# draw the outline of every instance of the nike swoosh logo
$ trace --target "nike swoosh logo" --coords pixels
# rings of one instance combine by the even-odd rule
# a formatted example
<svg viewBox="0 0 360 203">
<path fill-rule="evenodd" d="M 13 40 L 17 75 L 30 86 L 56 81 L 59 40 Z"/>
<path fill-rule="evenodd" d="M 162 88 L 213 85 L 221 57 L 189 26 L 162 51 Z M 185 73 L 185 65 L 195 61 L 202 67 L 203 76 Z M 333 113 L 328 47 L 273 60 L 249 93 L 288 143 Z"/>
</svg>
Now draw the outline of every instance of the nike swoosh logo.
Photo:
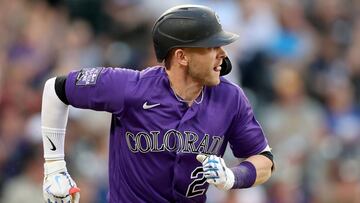
<svg viewBox="0 0 360 203">
<path fill-rule="evenodd" d="M 52 146 L 53 147 L 49 150 L 55 151 L 56 149 L 56 147 L 49 137 L 47 137 L 47 138 L 51 144 Z"/>
<path fill-rule="evenodd" d="M 143 105 L 143 109 L 145 109 L 145 110 L 153 108 L 160 105 L 160 103 L 152 104 L 148 104 L 146 101 Z"/>
</svg>

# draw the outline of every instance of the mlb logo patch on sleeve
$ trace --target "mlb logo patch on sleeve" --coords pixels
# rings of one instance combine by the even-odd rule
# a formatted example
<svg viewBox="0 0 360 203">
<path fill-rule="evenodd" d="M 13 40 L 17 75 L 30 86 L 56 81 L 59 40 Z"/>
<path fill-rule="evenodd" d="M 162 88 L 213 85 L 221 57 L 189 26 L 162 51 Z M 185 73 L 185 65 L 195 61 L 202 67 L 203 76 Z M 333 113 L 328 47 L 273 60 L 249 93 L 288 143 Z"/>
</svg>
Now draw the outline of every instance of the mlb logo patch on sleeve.
<svg viewBox="0 0 360 203">
<path fill-rule="evenodd" d="M 104 67 L 97 67 L 95 68 L 84 68 L 80 70 L 77 76 L 76 81 L 76 85 L 80 85 L 78 86 L 85 85 L 95 85 L 98 78 L 103 68 Z"/>
</svg>

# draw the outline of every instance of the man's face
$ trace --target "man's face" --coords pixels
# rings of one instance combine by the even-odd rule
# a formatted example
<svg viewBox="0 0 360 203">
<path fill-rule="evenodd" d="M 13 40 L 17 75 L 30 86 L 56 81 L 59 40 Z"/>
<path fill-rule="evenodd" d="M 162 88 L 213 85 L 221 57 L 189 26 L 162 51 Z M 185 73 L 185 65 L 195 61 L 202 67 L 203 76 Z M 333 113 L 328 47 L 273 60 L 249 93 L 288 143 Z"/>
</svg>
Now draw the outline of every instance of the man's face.
<svg viewBox="0 0 360 203">
<path fill-rule="evenodd" d="M 220 84 L 220 70 L 221 70 L 220 66 L 223 60 L 226 56 L 226 53 L 223 48 L 219 47 L 213 48 L 185 48 L 184 50 L 188 58 L 188 75 L 203 85 L 210 86 L 214 86 Z"/>
</svg>

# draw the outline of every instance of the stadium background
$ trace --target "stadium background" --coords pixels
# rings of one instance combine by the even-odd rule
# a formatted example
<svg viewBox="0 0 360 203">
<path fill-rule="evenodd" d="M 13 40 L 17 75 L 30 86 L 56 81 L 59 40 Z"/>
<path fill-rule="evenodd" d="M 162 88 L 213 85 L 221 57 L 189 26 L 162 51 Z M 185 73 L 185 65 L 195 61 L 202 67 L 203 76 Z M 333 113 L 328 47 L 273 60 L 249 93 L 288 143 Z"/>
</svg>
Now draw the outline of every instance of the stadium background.
<svg viewBox="0 0 360 203">
<path fill-rule="evenodd" d="M 50 77 L 65 74 L 70 70 L 84 67 L 103 66 L 123 67 L 138 69 L 156 64 L 151 41 L 151 28 L 154 21 L 165 9 L 178 4 L 191 3 L 208 5 L 217 11 L 224 28 L 240 34 L 240 40 L 226 48 L 235 67 L 229 79 L 241 85 L 246 91 L 273 148 L 277 169 L 270 181 L 259 187 L 235 192 L 235 202 L 244 203 L 360 203 L 360 197 L 360 0 L 199 0 L 195 1 L 153 0 L 0 0 L 0 203 L 42 203 L 43 154 L 40 132 L 40 115 L 42 88 L 45 80 Z M 82 190 L 81 203 L 105 203 L 107 187 L 107 154 L 109 114 L 71 109 L 66 138 L 66 158 L 70 172 Z M 211 188 L 208 193 L 209 203 L 224 202 L 225 194 Z M 225 155 L 226 161 L 231 165 L 236 163 L 230 152 Z"/>
</svg>

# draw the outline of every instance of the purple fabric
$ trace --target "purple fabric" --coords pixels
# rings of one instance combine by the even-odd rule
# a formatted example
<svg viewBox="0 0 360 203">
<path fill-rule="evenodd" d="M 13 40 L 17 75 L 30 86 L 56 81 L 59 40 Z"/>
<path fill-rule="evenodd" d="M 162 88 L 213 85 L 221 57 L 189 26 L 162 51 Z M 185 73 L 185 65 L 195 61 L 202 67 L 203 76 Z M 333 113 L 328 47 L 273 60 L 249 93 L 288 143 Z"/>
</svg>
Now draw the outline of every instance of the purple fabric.
<svg viewBox="0 0 360 203">
<path fill-rule="evenodd" d="M 237 166 L 230 169 L 233 171 L 235 178 L 234 186 L 231 188 L 233 189 L 248 188 L 252 186 L 255 183 L 256 179 L 256 169 L 254 165 L 250 162 L 246 161 L 243 161 Z"/>
<path fill-rule="evenodd" d="M 78 108 L 98 110 L 112 113 L 112 119 L 110 133 L 109 166 L 109 194 L 111 203 L 130 202 L 156 202 L 160 203 L 171 202 L 205 202 L 208 185 L 203 177 L 202 165 L 196 160 L 196 155 L 200 153 L 222 156 L 228 141 L 236 157 L 245 157 L 259 153 L 267 146 L 267 142 L 261 129 L 253 114 L 251 107 L 242 90 L 222 77 L 220 85 L 213 87 L 205 87 L 203 101 L 199 104 L 194 103 L 191 107 L 177 100 L 172 90 L 166 73 L 163 67 L 151 67 L 139 72 L 120 68 L 102 68 L 70 72 L 66 84 L 66 94 L 70 104 Z"/>
</svg>

